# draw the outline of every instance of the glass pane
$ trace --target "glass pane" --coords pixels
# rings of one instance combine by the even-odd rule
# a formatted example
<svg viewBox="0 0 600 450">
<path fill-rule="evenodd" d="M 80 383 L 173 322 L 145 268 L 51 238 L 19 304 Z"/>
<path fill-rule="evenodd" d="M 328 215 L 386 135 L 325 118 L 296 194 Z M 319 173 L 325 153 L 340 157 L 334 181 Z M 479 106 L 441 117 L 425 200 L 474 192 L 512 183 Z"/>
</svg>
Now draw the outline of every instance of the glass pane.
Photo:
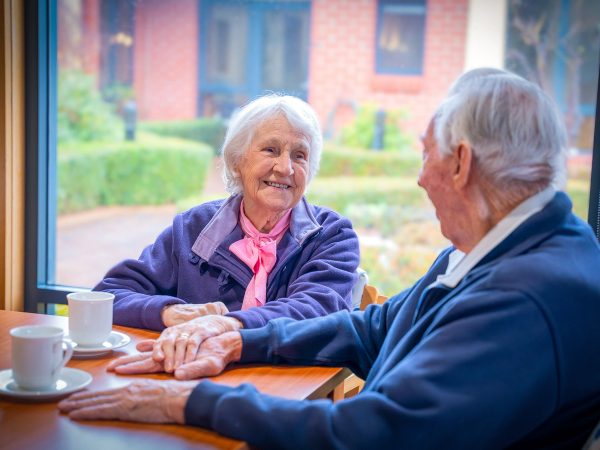
<svg viewBox="0 0 600 450">
<path fill-rule="evenodd" d="M 594 126 L 596 92 L 597 88 L 600 40 L 600 4 L 593 0 L 567 2 L 559 0 L 544 2 L 521 2 L 514 0 L 509 3 L 508 44 L 506 54 L 506 67 L 538 83 L 556 102 L 563 114 L 569 135 L 570 147 L 568 162 L 569 174 L 567 190 L 573 199 L 575 213 L 587 221 Z"/>
<path fill-rule="evenodd" d="M 201 192 L 207 168 L 212 164 L 213 148 L 205 143 L 178 137 L 179 131 L 196 118 L 198 52 L 197 47 L 198 9 L 194 2 L 167 2 L 120 0 L 58 0 L 58 82 L 56 174 L 57 197 L 51 200 L 57 203 L 56 235 L 48 238 L 54 243 L 55 253 L 50 255 L 48 283 L 88 287 L 95 285 L 112 265 L 125 258 L 136 258 L 172 220 L 177 211 L 176 202 Z M 201 123 L 206 133 L 220 132 L 222 123 Z"/>
<path fill-rule="evenodd" d="M 361 242 L 361 265 L 369 274 L 370 282 L 389 296 L 406 287 L 427 269 L 440 249 L 447 245 L 429 200 L 416 183 L 421 159 L 419 137 L 453 80 L 468 67 L 492 64 L 513 70 L 540 84 L 557 102 L 570 129 L 569 178 L 567 189 L 574 201 L 576 213 L 586 219 L 600 44 L 600 3 L 595 0 L 534 2 L 474 0 L 382 1 L 319 1 L 181 0 L 168 2 L 155 0 L 58 0 L 57 199 L 57 230 L 50 282 L 91 287 L 111 265 L 126 257 L 136 257 L 172 220 L 174 214 L 198 203 L 227 195 L 220 180 L 218 150 L 227 118 L 238 107 L 266 90 L 287 91 L 304 96 L 319 114 L 326 138 L 321 170 L 308 191 L 309 201 L 335 209 L 352 220 Z M 505 17 L 505 26 L 466 33 L 473 23 L 497 23 Z M 417 67 L 423 70 L 407 78 L 401 71 Z M 474 43 L 488 46 L 470 55 Z"/>
</svg>

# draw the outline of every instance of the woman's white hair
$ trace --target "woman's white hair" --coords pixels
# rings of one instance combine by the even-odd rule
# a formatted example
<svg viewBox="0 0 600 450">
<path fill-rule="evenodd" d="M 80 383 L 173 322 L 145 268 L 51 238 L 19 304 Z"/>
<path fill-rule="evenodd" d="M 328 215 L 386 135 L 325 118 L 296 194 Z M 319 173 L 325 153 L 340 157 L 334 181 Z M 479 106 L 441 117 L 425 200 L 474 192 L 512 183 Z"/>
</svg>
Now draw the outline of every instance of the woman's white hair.
<svg viewBox="0 0 600 450">
<path fill-rule="evenodd" d="M 563 188 L 566 178 L 566 162 L 567 135 L 564 124 L 552 100 L 536 85 L 510 72 L 485 68 L 467 72 L 454 83 L 447 98 L 438 109 L 435 116 L 435 136 L 441 153 L 448 155 L 462 142 L 468 143 L 472 149 L 480 181 L 488 187 L 488 193 L 498 193 L 497 198 L 489 199 L 497 208 L 509 205 L 553 185 L 558 189 Z"/>
<path fill-rule="evenodd" d="M 242 192 L 241 178 L 236 168 L 243 155 L 247 151 L 257 129 L 267 121 L 281 116 L 285 117 L 293 129 L 307 138 L 309 142 L 309 159 L 308 182 L 312 180 L 319 168 L 323 144 L 323 139 L 320 124 L 315 112 L 306 102 L 296 97 L 277 94 L 269 94 L 251 101 L 234 114 L 231 119 L 225 136 L 222 151 L 224 163 L 223 178 L 228 192 L 233 194 Z"/>
</svg>

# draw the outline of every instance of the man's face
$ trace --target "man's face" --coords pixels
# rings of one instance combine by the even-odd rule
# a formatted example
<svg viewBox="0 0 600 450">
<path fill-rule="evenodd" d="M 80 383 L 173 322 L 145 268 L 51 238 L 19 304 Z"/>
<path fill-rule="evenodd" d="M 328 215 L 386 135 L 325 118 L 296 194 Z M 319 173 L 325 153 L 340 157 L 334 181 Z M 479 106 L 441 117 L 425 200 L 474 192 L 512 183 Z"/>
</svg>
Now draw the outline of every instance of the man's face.
<svg viewBox="0 0 600 450">
<path fill-rule="evenodd" d="M 452 173 L 454 165 L 452 157 L 448 156 L 442 156 L 439 151 L 437 142 L 434 135 L 434 120 L 432 119 L 428 126 L 425 134 L 421 139 L 423 148 L 422 159 L 422 165 L 418 180 L 418 185 L 424 189 L 433 204 L 440 223 L 442 234 L 451 241 L 456 227 L 456 223 L 459 218 L 455 215 L 459 213 L 452 181 Z"/>
</svg>

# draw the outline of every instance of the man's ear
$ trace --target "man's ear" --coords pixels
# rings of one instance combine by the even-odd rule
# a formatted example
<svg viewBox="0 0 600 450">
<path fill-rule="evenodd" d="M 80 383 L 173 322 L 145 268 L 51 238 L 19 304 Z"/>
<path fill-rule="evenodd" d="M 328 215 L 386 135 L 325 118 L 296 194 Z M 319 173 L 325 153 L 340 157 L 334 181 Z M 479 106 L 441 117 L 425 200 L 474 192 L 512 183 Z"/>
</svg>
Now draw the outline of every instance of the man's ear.
<svg viewBox="0 0 600 450">
<path fill-rule="evenodd" d="M 467 142 L 461 141 L 455 149 L 454 148 L 453 154 L 455 161 L 455 170 L 452 177 L 456 187 L 463 188 L 469 183 L 472 174 L 474 163 L 474 157 L 472 147 Z"/>
</svg>

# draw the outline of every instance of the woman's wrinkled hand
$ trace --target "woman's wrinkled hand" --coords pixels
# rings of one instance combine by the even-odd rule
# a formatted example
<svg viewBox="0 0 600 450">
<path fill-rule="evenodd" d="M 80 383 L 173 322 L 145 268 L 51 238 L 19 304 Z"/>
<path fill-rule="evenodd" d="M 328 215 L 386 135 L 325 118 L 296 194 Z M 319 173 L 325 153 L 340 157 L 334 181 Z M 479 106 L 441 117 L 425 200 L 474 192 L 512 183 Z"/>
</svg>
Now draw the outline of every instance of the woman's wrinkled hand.
<svg viewBox="0 0 600 450">
<path fill-rule="evenodd" d="M 174 371 L 175 378 L 181 380 L 189 380 L 204 377 L 217 375 L 223 371 L 227 365 L 240 360 L 242 347 L 242 340 L 239 332 L 227 332 L 204 340 L 196 353 L 194 360 L 181 365 Z M 162 362 L 158 362 L 153 359 L 151 351 L 143 351 L 152 349 L 154 341 L 146 340 L 139 343 L 137 347 L 141 352 L 137 354 L 125 356 L 114 360 L 109 364 L 107 370 L 113 371 L 120 374 L 136 374 L 166 372 Z"/>
<path fill-rule="evenodd" d="M 161 318 L 165 327 L 170 327 L 175 326 L 199 317 L 210 315 L 223 315 L 229 312 L 224 303 L 220 302 L 210 302 L 212 303 L 196 304 L 176 304 L 170 305 L 164 308 L 161 314 Z"/>
<path fill-rule="evenodd" d="M 165 329 L 161 334 L 154 344 L 152 354 L 154 360 L 162 363 L 166 372 L 171 373 L 184 363 L 188 363 L 195 360 L 199 347 L 207 339 L 231 331 L 236 331 L 242 328 L 242 323 L 233 317 L 214 315 L 209 315 L 200 317 L 184 323 Z"/>
<path fill-rule="evenodd" d="M 197 382 L 166 381 L 160 380 L 138 380 L 124 387 L 101 391 L 84 391 L 76 393 L 61 401 L 58 405 L 61 412 L 68 414 L 71 419 L 82 420 L 92 420 L 96 419 L 111 420 L 117 420 L 152 423 L 174 423 L 183 424 L 185 420 L 185 406 L 189 396 Z"/>
</svg>

